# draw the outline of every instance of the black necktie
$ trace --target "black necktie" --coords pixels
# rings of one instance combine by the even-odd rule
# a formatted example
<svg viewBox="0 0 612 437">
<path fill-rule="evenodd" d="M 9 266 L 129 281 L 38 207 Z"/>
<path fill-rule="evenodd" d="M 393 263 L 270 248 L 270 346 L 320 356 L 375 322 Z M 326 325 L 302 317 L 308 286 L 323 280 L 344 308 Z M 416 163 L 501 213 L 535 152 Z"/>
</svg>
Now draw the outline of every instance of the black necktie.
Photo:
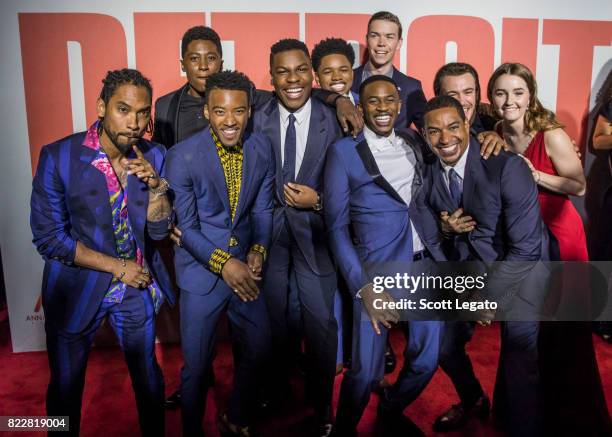
<svg viewBox="0 0 612 437">
<path fill-rule="evenodd" d="M 454 204 L 455 210 L 461 206 L 462 194 L 462 190 L 459 176 L 452 167 L 448 172 L 449 184 L 449 192 Z"/>
<path fill-rule="evenodd" d="M 288 118 L 288 125 L 286 131 L 284 149 L 284 158 L 282 170 L 283 177 L 283 181 L 285 184 L 289 182 L 294 182 L 295 178 L 296 154 L 296 134 L 295 123 L 296 117 L 291 113 Z"/>
</svg>

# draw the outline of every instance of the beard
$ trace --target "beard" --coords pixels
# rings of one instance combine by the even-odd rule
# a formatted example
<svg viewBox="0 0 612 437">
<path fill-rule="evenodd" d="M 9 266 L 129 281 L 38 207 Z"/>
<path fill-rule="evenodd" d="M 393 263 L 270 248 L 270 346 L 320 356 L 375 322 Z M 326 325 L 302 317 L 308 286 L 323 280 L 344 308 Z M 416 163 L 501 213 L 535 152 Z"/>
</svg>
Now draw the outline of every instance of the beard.
<svg viewBox="0 0 612 437">
<path fill-rule="evenodd" d="M 118 138 L 120 134 L 116 132 L 111 131 L 107 125 L 106 120 L 102 120 L 102 128 L 105 134 L 108 138 L 122 155 L 126 155 L 132 150 L 132 146 L 137 143 L 140 139 L 141 135 L 138 136 L 138 138 L 131 138 L 127 141 L 121 142 Z"/>
</svg>

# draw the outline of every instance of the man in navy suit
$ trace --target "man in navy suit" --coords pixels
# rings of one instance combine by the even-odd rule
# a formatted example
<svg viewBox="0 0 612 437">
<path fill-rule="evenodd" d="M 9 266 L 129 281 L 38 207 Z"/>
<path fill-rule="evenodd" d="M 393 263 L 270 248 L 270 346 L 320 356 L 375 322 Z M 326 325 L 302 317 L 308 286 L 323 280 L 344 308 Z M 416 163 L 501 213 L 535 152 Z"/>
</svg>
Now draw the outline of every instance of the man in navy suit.
<svg viewBox="0 0 612 437">
<path fill-rule="evenodd" d="M 433 260 L 444 260 L 435 215 L 426 207 L 423 196 L 423 161 L 421 142 L 416 132 L 394 130 L 394 125 L 402 104 L 398 90 L 392 79 L 384 75 L 375 75 L 365 80 L 360 87 L 360 108 L 364 115 L 366 128 L 356 139 L 347 137 L 334 144 L 329 150 L 325 172 L 324 196 L 325 214 L 332 249 L 335 258 L 353 296 L 353 355 L 351 369 L 345 374 L 341 389 L 336 422 L 337 435 L 354 435 L 373 388 L 377 386 L 383 375 L 383 362 L 388 328 L 399 318 L 397 312 L 372 309 L 374 299 L 393 300 L 387 291 L 376 294 L 373 289 L 373 272 L 367 267 L 373 263 L 404 262 L 413 275 L 433 271 Z M 404 367 L 397 382 L 384 392 L 379 407 L 379 421 L 397 433 L 404 420 L 402 412 L 422 391 L 437 369 L 441 322 L 418 320 L 404 324 L 408 339 Z M 351 239 L 350 226 L 355 234 Z"/>
<path fill-rule="evenodd" d="M 527 165 L 520 156 L 505 152 L 485 160 L 481 158 L 478 144 L 469 134 L 470 125 L 459 102 L 451 96 L 437 96 L 426 104 L 424 119 L 424 134 L 432 150 L 440 158 L 428 166 L 427 180 L 432 182 L 427 196 L 429 204 L 436 213 L 442 215 L 442 229 L 448 236 L 453 259 L 459 261 L 504 261 L 488 278 L 486 298 L 499 301 L 506 311 L 513 310 L 508 320 L 517 320 L 516 316 L 529 318 L 536 311 L 543 297 L 538 286 L 531 281 L 527 287 L 522 281 L 531 278 L 536 271 L 531 272 L 537 261 L 547 256 L 547 244 L 546 229 L 541 219 L 536 187 Z M 538 322 L 521 322 L 510 321 L 502 323 L 502 341 L 495 399 L 512 435 L 537 435 L 538 403 L 538 376 L 537 353 Z M 483 320 L 489 320 L 492 314 L 483 314 Z M 459 218 L 451 221 L 451 214 Z"/>
<path fill-rule="evenodd" d="M 239 346 L 241 358 L 235 372 L 234 389 L 228 403 L 227 413 L 220 415 L 218 425 L 222 433 L 241 435 L 249 431 L 261 367 L 269 352 L 270 325 L 264 299 L 260 298 L 257 284 L 271 242 L 275 161 L 269 140 L 264 135 L 244 133 L 250 115 L 251 87 L 249 79 L 239 72 L 221 72 L 207 78 L 207 98 L 204 112 L 210 124 L 209 128 L 174 146 L 168 154 L 168 178 L 172 192 L 180 239 L 175 254 L 177 281 L 181 291 L 180 303 L 182 348 L 184 360 L 181 383 L 183 434 L 187 436 L 201 436 L 207 385 L 206 376 L 212 364 L 215 328 L 222 313 L 227 312 L 234 340 Z"/>
<path fill-rule="evenodd" d="M 288 312 L 292 310 L 288 299 L 290 279 L 295 285 L 300 306 L 308 365 L 309 390 L 313 401 L 320 435 L 327 435 L 331 428 L 331 404 L 336 361 L 337 328 L 333 312 L 334 293 L 337 287 L 335 269 L 328 249 L 322 212 L 321 196 L 323 189 L 322 173 L 327 149 L 341 134 L 336 118 L 333 112 L 319 101 L 311 98 L 313 75 L 309 52 L 305 44 L 299 40 L 287 39 L 275 43 L 270 49 L 270 71 L 275 92 L 275 98 L 255 112 L 252 119 L 254 131 L 265 134 L 272 143 L 276 161 L 276 180 L 273 239 L 264 275 L 264 296 L 268 305 L 272 327 L 274 358 L 282 388 L 287 389 L 288 379 L 286 356 Z"/>
<path fill-rule="evenodd" d="M 402 103 L 402 109 L 395 122 L 395 129 L 408 128 L 413 124 L 418 128 L 422 128 L 422 120 L 423 108 L 426 102 L 420 81 L 402 73 L 393 66 L 393 58 L 396 52 L 402 47 L 402 26 L 398 17 L 390 12 L 381 11 L 372 15 L 368 23 L 366 38 L 368 60 L 365 64 L 355 69 L 354 74 L 355 79 L 352 88 L 353 92 L 358 92 L 361 83 L 370 76 L 377 75 L 386 75 L 396 83 Z"/>
<path fill-rule="evenodd" d="M 36 247 L 45 260 L 42 293 L 50 371 L 50 381 L 47 393 L 47 415 L 70 417 L 70 434 L 79 435 L 82 394 L 88 357 L 94 335 L 107 316 L 125 355 L 134 388 L 142 433 L 148 435 L 164 435 L 163 380 L 155 355 L 155 315 L 164 298 L 174 302 L 170 280 L 153 241 L 166 237 L 171 209 L 166 193 L 169 184 L 160 176 L 164 170 L 165 147 L 141 139 L 150 123 L 152 90 L 149 81 L 136 70 L 125 69 L 108 72 L 97 104 L 98 120 L 87 132 L 77 133 L 42 148 L 34 181 L 31 199 L 31 226 Z"/>
</svg>

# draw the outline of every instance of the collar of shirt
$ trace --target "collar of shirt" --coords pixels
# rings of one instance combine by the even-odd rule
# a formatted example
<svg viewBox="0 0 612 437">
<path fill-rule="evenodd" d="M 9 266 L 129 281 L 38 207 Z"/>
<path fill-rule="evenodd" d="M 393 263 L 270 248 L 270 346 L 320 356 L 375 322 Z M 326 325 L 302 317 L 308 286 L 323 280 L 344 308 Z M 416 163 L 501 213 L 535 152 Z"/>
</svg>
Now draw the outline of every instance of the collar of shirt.
<svg viewBox="0 0 612 437">
<path fill-rule="evenodd" d="M 363 133 L 364 131 L 364 136 L 370 148 L 378 151 L 382 151 L 386 148 L 391 147 L 395 148 L 399 147 L 396 140 L 397 138 L 394 129 L 388 137 L 378 135 L 366 126 L 364 126 Z"/>
<path fill-rule="evenodd" d="M 293 112 L 291 112 L 284 107 L 280 102 L 278 103 L 281 120 L 284 128 L 288 127 L 288 121 L 289 115 L 293 113 L 296 119 L 296 123 L 299 125 L 302 125 L 304 121 L 310 119 L 312 105 L 311 104 L 311 100 L 310 97 L 303 106 L 297 110 Z"/>
<path fill-rule="evenodd" d="M 352 92 L 349 90 L 345 95 L 345 97 L 349 98 L 352 104 L 355 105 L 356 105 L 355 100 L 354 100 Z"/>
<path fill-rule="evenodd" d="M 373 68 L 369 61 L 364 65 L 362 76 L 362 82 L 366 79 L 378 73 L 372 72 Z M 393 76 L 394 68 L 392 64 L 389 69 L 383 74 L 391 79 Z"/>
<path fill-rule="evenodd" d="M 91 149 L 96 150 L 101 149 L 98 132 L 98 128 L 100 121 L 98 120 L 93 123 L 87 131 L 83 143 L 83 145 Z"/>
<path fill-rule="evenodd" d="M 445 164 L 441 159 L 440 162 L 442 166 L 445 173 L 446 179 L 448 182 L 448 173 L 452 167 L 462 181 L 463 181 L 464 177 L 467 158 L 470 146 L 468 141 L 468 146 L 458 161 L 453 166 Z"/>
</svg>

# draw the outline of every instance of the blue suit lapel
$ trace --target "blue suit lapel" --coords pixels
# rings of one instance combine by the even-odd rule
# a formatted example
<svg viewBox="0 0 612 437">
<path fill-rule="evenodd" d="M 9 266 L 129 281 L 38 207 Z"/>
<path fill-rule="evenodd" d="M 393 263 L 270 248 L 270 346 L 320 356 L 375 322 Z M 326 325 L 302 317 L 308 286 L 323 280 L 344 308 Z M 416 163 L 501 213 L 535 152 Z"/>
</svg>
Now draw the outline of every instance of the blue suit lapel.
<svg viewBox="0 0 612 437">
<path fill-rule="evenodd" d="M 261 133 L 267 136 L 270 140 L 272 144 L 275 156 L 276 166 L 276 193 L 278 200 L 282 205 L 284 202 L 282 172 L 281 144 L 280 125 L 280 116 L 278 106 L 278 100 L 275 98 L 268 103 L 268 105 L 263 112 L 263 117 L 261 125 Z"/>
<path fill-rule="evenodd" d="M 113 227 L 112 226 L 112 213 L 106 180 L 105 176 L 91 164 L 94 159 L 97 155 L 97 151 L 81 144 L 79 152 L 79 161 L 73 161 L 75 164 L 70 174 L 74 177 L 72 184 L 77 184 L 81 186 L 77 191 L 84 194 L 83 199 L 90 211 L 94 212 L 95 221 L 95 225 L 97 229 L 96 235 L 100 235 L 100 241 L 96 241 L 101 245 L 105 245 L 109 242 L 114 242 L 108 246 L 115 250 Z"/>
<path fill-rule="evenodd" d="M 304 184 L 308 179 L 313 170 L 315 165 L 321 158 L 324 153 L 326 144 L 326 136 L 325 117 L 324 113 L 320 108 L 321 103 L 311 98 L 311 113 L 306 148 L 299 172 L 296 178 L 296 183 Z"/>
<path fill-rule="evenodd" d="M 404 200 L 401 197 L 385 178 L 382 176 L 367 142 L 361 133 L 357 140 L 359 142 L 356 147 L 357 152 L 366 170 L 375 183 L 391 196 L 393 198 L 405 206 Z"/>
<path fill-rule="evenodd" d="M 249 200 L 250 190 L 252 185 L 251 182 L 254 178 L 255 172 L 257 167 L 258 155 L 257 151 L 255 149 L 255 141 L 248 141 L 248 136 L 245 135 L 243 146 L 243 164 L 241 180 L 241 186 L 235 219 L 232 223 L 237 223 L 240 216 Z"/>
<path fill-rule="evenodd" d="M 225 176 L 220 159 L 216 150 L 216 146 L 208 129 L 205 129 L 202 133 L 202 140 L 198 144 L 200 153 L 202 160 L 202 169 L 207 168 L 210 172 L 210 176 L 214 186 L 221 201 L 228 212 L 231 211 L 229 202 L 229 198 Z"/>
</svg>

